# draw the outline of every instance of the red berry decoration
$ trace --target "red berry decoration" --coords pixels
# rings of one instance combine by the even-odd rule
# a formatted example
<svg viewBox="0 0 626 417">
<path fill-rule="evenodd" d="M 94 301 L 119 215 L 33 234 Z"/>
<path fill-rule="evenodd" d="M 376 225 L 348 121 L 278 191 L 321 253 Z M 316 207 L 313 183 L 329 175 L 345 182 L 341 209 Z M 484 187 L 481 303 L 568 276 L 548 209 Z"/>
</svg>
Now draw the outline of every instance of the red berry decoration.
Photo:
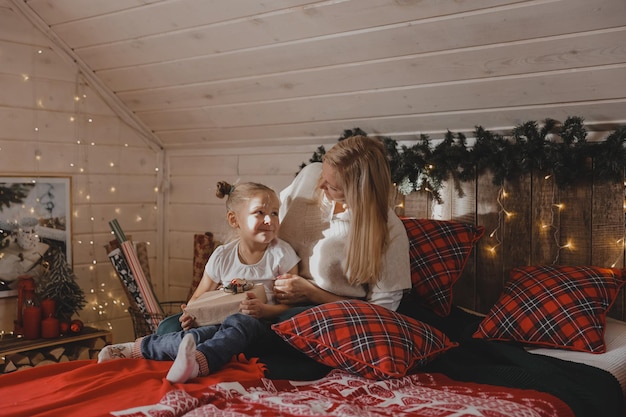
<svg viewBox="0 0 626 417">
<path fill-rule="evenodd" d="M 82 330 L 84 326 L 83 322 L 81 320 L 75 319 L 70 323 L 70 329 L 72 333 L 80 333 Z"/>
<path fill-rule="evenodd" d="M 69 332 L 70 328 L 70 323 L 65 321 L 61 321 L 60 326 L 60 333 L 62 334 L 66 334 Z"/>
</svg>

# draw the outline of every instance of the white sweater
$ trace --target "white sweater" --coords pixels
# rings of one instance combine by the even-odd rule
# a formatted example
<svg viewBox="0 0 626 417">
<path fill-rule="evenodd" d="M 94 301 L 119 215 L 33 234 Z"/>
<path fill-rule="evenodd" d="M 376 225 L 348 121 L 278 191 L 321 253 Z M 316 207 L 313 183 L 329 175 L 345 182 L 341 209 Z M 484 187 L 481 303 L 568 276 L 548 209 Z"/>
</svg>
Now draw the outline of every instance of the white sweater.
<svg viewBox="0 0 626 417">
<path fill-rule="evenodd" d="M 314 163 L 305 167 L 288 187 L 281 192 L 281 227 L 279 232 L 280 238 L 290 243 L 301 259 L 300 275 L 314 281 L 320 288 L 341 296 L 365 298 L 369 301 L 396 310 L 402 297 L 403 292 L 411 287 L 408 238 L 402 222 L 390 208 L 389 216 L 390 243 L 384 256 L 382 276 L 378 283 L 366 293 L 364 287 L 349 285 L 345 272 L 346 244 L 350 218 L 350 210 L 333 216 L 334 203 L 326 200 L 320 205 L 315 193 L 316 186 L 321 175 L 321 163 Z"/>
</svg>

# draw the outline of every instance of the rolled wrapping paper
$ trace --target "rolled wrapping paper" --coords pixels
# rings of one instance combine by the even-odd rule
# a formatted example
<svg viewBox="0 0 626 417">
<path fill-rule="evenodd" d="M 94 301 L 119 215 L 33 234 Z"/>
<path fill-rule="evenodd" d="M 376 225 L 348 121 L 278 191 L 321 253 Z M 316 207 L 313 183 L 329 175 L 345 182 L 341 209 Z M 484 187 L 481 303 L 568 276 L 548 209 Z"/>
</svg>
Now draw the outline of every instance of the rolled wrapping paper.
<svg viewBox="0 0 626 417">
<path fill-rule="evenodd" d="M 144 297 L 134 276 L 126 261 L 120 248 L 116 248 L 108 254 L 109 258 L 121 281 L 131 303 L 136 305 L 140 312 L 144 314 L 144 317 L 148 326 L 152 331 L 156 331 L 156 327 L 153 320 L 150 318 L 149 311 L 144 301 Z"/>
<path fill-rule="evenodd" d="M 203 234 L 195 234 L 193 242 L 193 260 L 192 283 L 188 292 L 187 299 L 188 300 L 192 297 L 202 278 L 205 266 L 210 256 L 218 244 L 219 243 L 214 240 L 212 232 L 206 232 Z"/>
<path fill-rule="evenodd" d="M 141 265 L 143 273 L 149 282 L 151 282 L 151 277 L 150 272 L 148 251 L 146 242 L 135 242 L 135 248 L 138 260 Z"/>
<path fill-rule="evenodd" d="M 133 244 L 129 241 L 126 241 L 121 244 L 121 248 L 125 258 L 139 288 L 149 313 L 159 315 L 162 317 L 151 316 L 155 330 L 164 314 L 164 312 L 157 300 L 150 283 L 144 274 L 140 263 L 137 257 Z"/>
<path fill-rule="evenodd" d="M 115 236 L 119 243 L 125 242 L 127 240 L 125 235 L 118 222 L 117 219 L 112 219 L 114 220 L 109 221 L 110 228 L 111 228 Z"/>
</svg>

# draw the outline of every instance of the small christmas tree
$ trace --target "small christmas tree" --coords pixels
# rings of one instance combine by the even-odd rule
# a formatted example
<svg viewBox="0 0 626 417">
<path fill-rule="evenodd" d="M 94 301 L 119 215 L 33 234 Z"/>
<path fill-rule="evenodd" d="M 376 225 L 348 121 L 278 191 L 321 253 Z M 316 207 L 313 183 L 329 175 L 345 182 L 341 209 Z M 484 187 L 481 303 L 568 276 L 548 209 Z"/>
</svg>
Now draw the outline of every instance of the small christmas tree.
<svg viewBox="0 0 626 417">
<path fill-rule="evenodd" d="M 81 310 L 86 303 L 84 292 L 80 287 L 76 281 L 76 277 L 67 262 L 64 254 L 62 250 L 56 248 L 51 250 L 51 255 L 46 269 L 39 282 L 38 295 L 41 300 L 48 298 L 55 300 L 56 309 L 55 314 L 59 320 L 69 322 L 74 314 Z"/>
</svg>

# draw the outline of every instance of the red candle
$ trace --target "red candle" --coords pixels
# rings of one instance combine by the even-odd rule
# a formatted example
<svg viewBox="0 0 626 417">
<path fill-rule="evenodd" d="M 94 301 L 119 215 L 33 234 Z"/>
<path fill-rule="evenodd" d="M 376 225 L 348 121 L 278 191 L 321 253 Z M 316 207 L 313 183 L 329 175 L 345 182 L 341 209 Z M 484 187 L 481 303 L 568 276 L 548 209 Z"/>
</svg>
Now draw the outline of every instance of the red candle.
<svg viewBox="0 0 626 417">
<path fill-rule="evenodd" d="M 60 324 L 58 319 L 52 317 L 48 317 L 42 321 L 41 326 L 41 332 L 43 338 L 55 338 L 59 337 L 60 333 Z"/>
<path fill-rule="evenodd" d="M 43 316 L 44 318 L 53 317 L 55 312 L 55 300 L 51 299 L 46 299 L 42 300 L 41 305 L 43 312 Z"/>
<path fill-rule="evenodd" d="M 41 308 L 36 306 L 29 306 L 24 309 L 23 316 L 23 334 L 25 339 L 36 339 L 40 337 L 41 331 L 41 319 L 42 315 Z"/>
</svg>

